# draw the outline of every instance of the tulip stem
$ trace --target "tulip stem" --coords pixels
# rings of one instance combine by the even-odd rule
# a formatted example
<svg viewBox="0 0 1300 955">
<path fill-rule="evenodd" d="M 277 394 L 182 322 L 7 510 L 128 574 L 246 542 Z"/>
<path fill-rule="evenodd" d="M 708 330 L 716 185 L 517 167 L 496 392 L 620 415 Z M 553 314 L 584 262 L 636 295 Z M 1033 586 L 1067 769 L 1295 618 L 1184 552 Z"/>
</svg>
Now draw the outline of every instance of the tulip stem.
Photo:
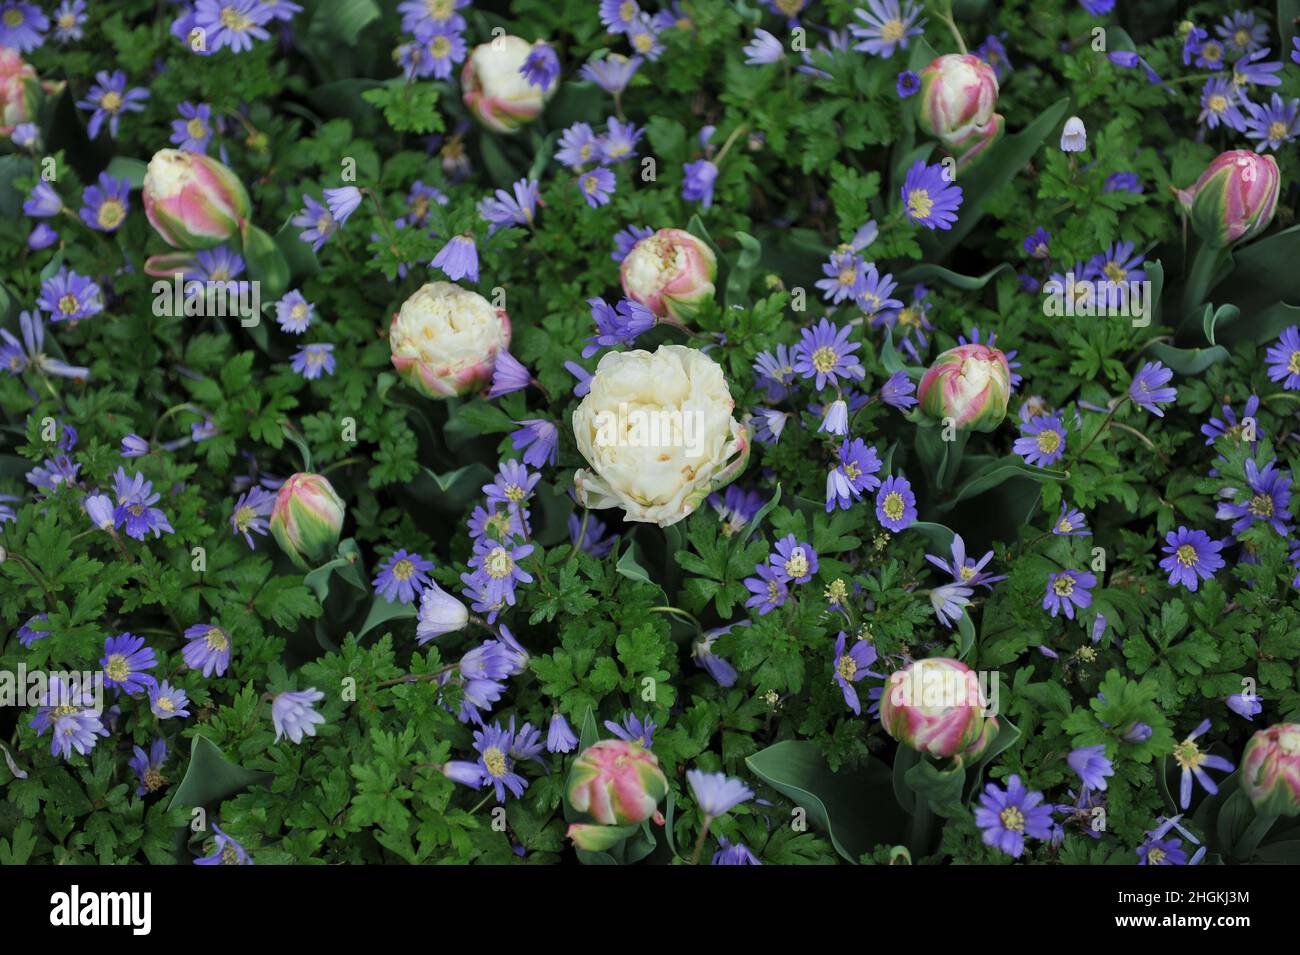
<svg viewBox="0 0 1300 955">
<path fill-rule="evenodd" d="M 1189 327 L 1194 324 L 1213 285 L 1214 278 L 1219 269 L 1222 250 L 1207 243 L 1201 243 L 1185 279 L 1183 308 L 1184 314 L 1182 328 Z"/>
</svg>

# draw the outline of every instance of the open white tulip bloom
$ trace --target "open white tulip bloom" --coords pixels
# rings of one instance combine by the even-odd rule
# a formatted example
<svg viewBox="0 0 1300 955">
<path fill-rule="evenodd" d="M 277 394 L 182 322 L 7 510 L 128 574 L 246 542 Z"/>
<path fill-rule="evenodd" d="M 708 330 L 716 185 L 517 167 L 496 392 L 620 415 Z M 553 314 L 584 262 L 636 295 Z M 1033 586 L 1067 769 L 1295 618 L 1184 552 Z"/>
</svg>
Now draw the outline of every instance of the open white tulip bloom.
<svg viewBox="0 0 1300 955">
<path fill-rule="evenodd" d="M 751 444 L 748 429 L 733 416 L 734 403 L 720 366 L 700 350 L 678 345 L 662 345 L 655 351 L 609 352 L 602 357 L 591 380 L 591 390 L 573 414 L 574 440 L 591 469 L 579 469 L 573 478 L 579 503 L 591 509 L 622 507 L 628 520 L 669 526 L 692 513 L 711 492 L 735 479 L 747 464 Z"/>
</svg>

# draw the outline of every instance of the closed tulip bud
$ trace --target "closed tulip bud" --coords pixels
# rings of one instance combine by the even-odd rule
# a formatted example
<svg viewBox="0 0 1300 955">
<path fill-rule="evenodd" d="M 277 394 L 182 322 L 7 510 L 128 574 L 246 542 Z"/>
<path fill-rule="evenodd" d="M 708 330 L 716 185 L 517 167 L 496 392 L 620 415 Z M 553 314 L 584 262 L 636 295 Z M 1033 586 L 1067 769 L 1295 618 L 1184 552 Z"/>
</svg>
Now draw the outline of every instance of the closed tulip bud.
<svg viewBox="0 0 1300 955">
<path fill-rule="evenodd" d="M 1276 210 L 1280 191 L 1280 172 L 1274 157 L 1247 150 L 1229 150 L 1216 157 L 1191 187 L 1177 192 L 1178 198 L 1190 218 L 1192 228 L 1207 245 L 1222 247 L 1257 235 L 1270 225 Z"/>
<path fill-rule="evenodd" d="M 552 83 L 546 91 L 529 83 L 520 70 L 532 49 L 532 45 L 518 36 L 502 35 L 474 48 L 466 60 L 461 77 L 463 100 L 468 109 L 485 127 L 500 133 L 512 133 L 538 117 L 559 84 Z"/>
<path fill-rule="evenodd" d="M 955 347 L 939 355 L 924 375 L 917 391 L 921 411 L 934 419 L 952 418 L 958 429 L 985 432 L 994 431 L 1005 417 L 1010 390 L 1010 369 L 1004 353 L 996 348 L 979 344 L 968 344 Z"/>
<path fill-rule="evenodd" d="M 17 125 L 30 121 L 35 112 L 39 85 L 34 68 L 25 62 L 17 50 L 0 46 L 0 136 L 10 136 Z"/>
<path fill-rule="evenodd" d="M 1300 815 L 1300 723 L 1282 723 L 1256 732 L 1246 745 L 1241 762 L 1241 785 L 1257 812 L 1291 816 Z"/>
<path fill-rule="evenodd" d="M 277 495 L 269 522 L 271 534 L 297 566 L 308 569 L 318 566 L 336 551 L 345 513 L 345 505 L 326 478 L 318 474 L 296 473 L 283 483 Z"/>
<path fill-rule="evenodd" d="M 601 825 L 616 826 L 635 824 L 657 815 L 657 806 L 668 792 L 668 783 L 653 753 L 636 742 L 613 739 L 598 741 L 587 748 L 574 760 L 567 782 L 567 797 L 571 806 L 579 812 L 588 814 Z"/>
<path fill-rule="evenodd" d="M 484 388 L 491 383 L 497 356 L 508 348 L 511 337 L 511 323 L 504 309 L 496 309 L 480 295 L 448 282 L 427 283 L 409 297 L 394 316 L 389 334 L 392 363 L 399 374 L 413 389 L 430 398 L 445 398 Z"/>
<path fill-rule="evenodd" d="M 249 223 L 250 203 L 247 191 L 233 171 L 217 160 L 202 154 L 164 148 L 155 154 L 148 165 L 143 184 L 143 203 L 148 220 L 163 240 L 175 248 L 197 250 L 216 246 L 238 235 L 243 236 Z"/>
<path fill-rule="evenodd" d="M 979 758 L 999 732 L 996 719 L 985 715 L 986 703 L 975 672 L 958 660 L 946 658 L 932 658 L 917 661 L 892 675 L 880 698 L 880 718 L 886 733 L 900 743 L 920 752 L 941 758 L 959 756 L 968 761 Z"/>
<path fill-rule="evenodd" d="M 623 289 L 627 297 L 647 307 L 659 318 L 667 318 L 679 323 L 692 319 L 703 302 L 714 298 L 717 263 L 715 255 L 707 243 L 688 232 L 678 229 L 662 229 L 636 243 L 621 264 L 620 276 Z"/>
<path fill-rule="evenodd" d="M 923 130 L 936 138 L 958 157 L 958 166 L 966 165 L 998 139 L 1004 128 L 1003 116 L 995 112 L 999 89 L 995 70 L 980 57 L 970 54 L 947 54 L 937 58 L 921 71 L 921 88 L 917 103 L 917 120 Z"/>
</svg>

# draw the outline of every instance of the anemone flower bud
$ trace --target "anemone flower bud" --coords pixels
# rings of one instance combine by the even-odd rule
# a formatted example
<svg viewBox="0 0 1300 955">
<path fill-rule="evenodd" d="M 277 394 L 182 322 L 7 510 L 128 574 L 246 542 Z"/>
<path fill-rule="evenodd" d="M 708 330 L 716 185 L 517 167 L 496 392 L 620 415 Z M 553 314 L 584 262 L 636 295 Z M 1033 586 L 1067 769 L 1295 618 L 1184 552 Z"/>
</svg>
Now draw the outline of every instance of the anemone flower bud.
<svg viewBox="0 0 1300 955">
<path fill-rule="evenodd" d="M 163 149 L 154 154 L 147 168 L 143 184 L 143 203 L 148 220 L 164 241 L 175 248 L 196 250 L 213 247 L 245 232 L 249 223 L 250 201 L 244 186 L 232 170 L 217 160 L 202 154 L 171 149 Z"/>
<path fill-rule="evenodd" d="M 413 389 L 430 398 L 445 398 L 484 388 L 491 384 L 497 356 L 509 347 L 512 327 L 505 311 L 494 307 L 480 295 L 447 282 L 427 283 L 409 297 L 394 316 L 389 334 L 392 363 L 399 374 Z"/>
<path fill-rule="evenodd" d="M 567 782 L 567 797 L 571 806 L 579 812 L 588 814 L 602 825 L 624 825 L 635 824 L 657 815 L 657 806 L 668 792 L 668 783 L 653 753 L 636 742 L 611 739 L 598 741 L 585 749 L 573 762 Z"/>
<path fill-rule="evenodd" d="M 1077 116 L 1071 116 L 1066 122 L 1063 128 L 1060 144 L 1060 148 L 1063 152 L 1072 153 L 1082 152 L 1086 148 L 1087 140 L 1086 128 L 1081 118 Z"/>
<path fill-rule="evenodd" d="M 916 661 L 906 668 L 892 674 L 880 700 L 880 716 L 883 728 L 895 740 L 918 751 L 937 757 L 961 756 L 966 760 L 976 759 L 995 738 L 999 727 L 995 717 L 985 715 L 986 702 L 974 671 L 958 660 L 947 658 L 930 658 Z"/>
<path fill-rule="evenodd" d="M 326 478 L 313 473 L 296 473 L 283 483 L 277 494 L 269 522 L 269 530 L 283 550 L 297 566 L 307 570 L 319 565 L 336 551 L 345 513 L 345 505 Z"/>
<path fill-rule="evenodd" d="M 35 113 L 39 85 L 34 67 L 24 61 L 17 50 L 0 46 L 0 136 L 10 136 L 16 126 L 29 121 Z"/>
<path fill-rule="evenodd" d="M 662 229 L 636 243 L 621 264 L 620 276 L 623 289 L 627 297 L 647 307 L 659 318 L 667 318 L 680 323 L 692 319 L 702 303 L 713 298 L 715 289 L 714 282 L 717 266 L 716 257 L 708 244 L 690 233 L 679 229 Z"/>
<path fill-rule="evenodd" d="M 979 344 L 968 344 L 955 347 L 939 355 L 924 375 L 917 391 L 922 413 L 936 419 L 953 418 L 958 429 L 985 432 L 994 431 L 1005 417 L 1010 391 L 1010 369 L 1004 353 L 996 348 Z"/>
<path fill-rule="evenodd" d="M 531 84 L 521 70 L 533 46 L 518 36 L 501 35 L 488 42 L 475 47 L 468 57 L 462 70 L 461 80 L 463 101 L 469 110 L 485 127 L 500 133 L 513 133 L 523 125 L 536 119 L 559 85 L 552 83 L 547 90 Z"/>
<path fill-rule="evenodd" d="M 921 88 L 917 103 L 917 120 L 923 131 L 936 138 L 957 156 L 959 167 L 966 165 L 998 139 L 1004 128 L 1003 116 L 995 112 L 999 88 L 995 70 L 980 57 L 970 54 L 947 54 L 937 58 L 921 71 Z"/>
<path fill-rule="evenodd" d="M 464 628 L 468 622 L 468 610 L 460 600 L 444 591 L 432 581 L 422 590 L 416 632 L 418 644 L 422 645 L 432 639 Z"/>
<path fill-rule="evenodd" d="M 1293 816 L 1300 815 L 1300 723 L 1282 723 L 1256 732 L 1246 744 L 1241 763 L 1241 785 L 1257 812 Z"/>
<path fill-rule="evenodd" d="M 1191 187 L 1177 191 L 1178 199 L 1189 216 L 1192 228 L 1203 241 L 1212 246 L 1222 247 L 1257 235 L 1269 225 L 1276 211 L 1280 190 L 1280 175 L 1277 163 L 1271 155 L 1261 155 L 1249 150 L 1230 150 L 1217 156 Z"/>
</svg>

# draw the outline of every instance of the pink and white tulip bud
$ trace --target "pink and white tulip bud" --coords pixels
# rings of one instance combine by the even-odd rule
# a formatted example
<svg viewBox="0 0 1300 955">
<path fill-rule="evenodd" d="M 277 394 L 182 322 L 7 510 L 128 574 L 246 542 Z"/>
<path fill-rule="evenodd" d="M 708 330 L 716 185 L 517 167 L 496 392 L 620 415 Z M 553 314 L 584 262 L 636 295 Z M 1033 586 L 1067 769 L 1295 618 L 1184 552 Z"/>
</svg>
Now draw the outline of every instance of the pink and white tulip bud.
<svg viewBox="0 0 1300 955">
<path fill-rule="evenodd" d="M 461 80 L 463 101 L 470 111 L 485 127 L 500 133 L 513 133 L 523 125 L 536 119 L 559 84 L 551 84 L 547 91 L 530 84 L 520 71 L 533 46 L 518 36 L 502 35 L 473 49 L 463 66 Z"/>
<path fill-rule="evenodd" d="M 172 149 L 163 149 L 154 154 L 148 166 L 143 183 L 143 202 L 147 218 L 159 235 L 174 248 L 195 250 L 213 247 L 245 233 L 251 216 L 249 195 L 234 172 L 217 160 L 201 154 Z"/>
<path fill-rule="evenodd" d="M 1257 812 L 1291 816 L 1300 815 L 1300 723 L 1282 723 L 1256 732 L 1246 745 L 1241 762 L 1241 785 Z"/>
<path fill-rule="evenodd" d="M 918 389 L 919 406 L 923 413 L 935 419 L 952 418 L 958 429 L 985 432 L 994 431 L 1005 417 L 1010 391 L 1010 370 L 1005 354 L 997 348 L 979 344 L 968 344 L 955 347 L 939 355 L 924 375 Z"/>
<path fill-rule="evenodd" d="M 917 120 L 923 131 L 936 138 L 956 155 L 959 167 L 966 165 L 983 152 L 999 138 L 1004 128 L 1003 116 L 995 112 L 999 90 L 996 73 L 992 67 L 979 57 L 971 54 L 947 54 L 937 58 L 920 72 L 921 85 L 917 108 Z"/>
<path fill-rule="evenodd" d="M 0 45 L 0 136 L 10 136 L 17 125 L 30 121 L 35 112 L 39 86 L 36 73 L 33 67 L 25 62 L 17 50 Z"/>
<path fill-rule="evenodd" d="M 900 743 L 920 752 L 941 758 L 959 756 L 968 761 L 978 758 L 997 735 L 999 727 L 995 717 L 986 715 L 986 701 L 975 672 L 958 660 L 947 658 L 932 658 L 917 661 L 906 668 L 891 675 L 880 700 L 880 718 L 886 733 Z"/>
<path fill-rule="evenodd" d="M 336 553 L 346 507 L 326 478 L 313 473 L 297 473 L 290 477 L 279 489 L 269 521 L 269 530 L 283 550 L 296 565 L 304 569 L 314 568 Z"/>
<path fill-rule="evenodd" d="M 394 316 L 389 335 L 392 364 L 406 383 L 424 396 L 435 399 L 461 395 L 490 386 L 497 356 L 508 348 L 511 338 L 510 321 L 505 311 L 494 307 L 480 295 L 451 283 L 440 281 L 426 284 L 409 297 Z"/>
<path fill-rule="evenodd" d="M 1178 199 L 1189 216 L 1193 230 L 1207 244 L 1220 247 L 1253 237 L 1268 227 L 1276 211 L 1280 190 L 1280 172 L 1274 157 L 1247 150 L 1229 150 L 1216 157 L 1191 187 L 1177 191 Z"/>
<path fill-rule="evenodd" d="M 668 792 L 668 783 L 653 753 L 636 742 L 613 739 L 598 741 L 587 748 L 574 760 L 567 782 L 567 797 L 571 806 L 579 812 L 588 814 L 602 825 L 615 826 L 635 824 L 658 815 L 657 806 Z"/>
<path fill-rule="evenodd" d="M 693 318 L 703 302 L 713 298 L 715 290 L 714 281 L 717 269 L 716 257 L 707 243 L 686 231 L 678 229 L 662 229 L 636 243 L 623 260 L 620 273 L 622 287 L 627 297 L 647 307 L 658 317 L 681 323 Z"/>
</svg>

